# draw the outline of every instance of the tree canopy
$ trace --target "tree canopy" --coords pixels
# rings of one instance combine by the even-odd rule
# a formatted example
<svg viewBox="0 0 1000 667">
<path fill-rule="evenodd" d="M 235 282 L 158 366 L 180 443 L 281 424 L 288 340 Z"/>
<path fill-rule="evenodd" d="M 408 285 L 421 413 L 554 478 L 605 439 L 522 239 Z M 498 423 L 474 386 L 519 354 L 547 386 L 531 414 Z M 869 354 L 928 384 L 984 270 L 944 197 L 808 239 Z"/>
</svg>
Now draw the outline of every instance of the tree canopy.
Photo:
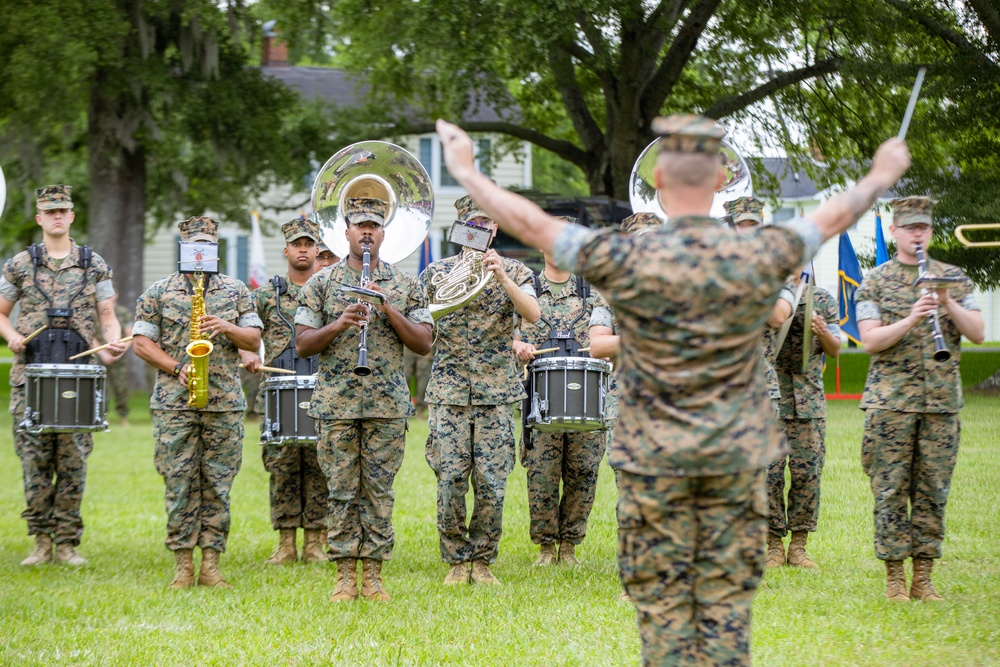
<svg viewBox="0 0 1000 667">
<path fill-rule="evenodd" d="M 76 186 L 78 225 L 87 227 L 90 244 L 113 266 L 122 303 L 133 303 L 142 286 L 142 261 L 147 219 L 162 224 L 211 211 L 224 220 L 248 220 L 250 199 L 277 183 L 300 182 L 317 150 L 325 153 L 330 137 L 327 120 L 299 102 L 295 94 L 251 66 L 250 47 L 259 30 L 247 7 L 241 2 L 104 0 L 83 3 L 60 0 L 47 3 L 9 3 L 0 17 L 0 49 L 6 55 L 0 65 L 0 157 L 10 180 L 11 200 L 3 220 L 6 245 L 21 245 L 34 233 L 32 188 L 59 180 Z"/>
<path fill-rule="evenodd" d="M 730 128 L 745 154 L 782 150 L 823 185 L 855 176 L 882 140 L 897 133 L 918 65 L 929 65 L 929 76 L 908 137 L 915 162 L 904 188 L 941 197 L 941 232 L 948 232 L 953 222 L 995 212 L 998 173 L 989 163 L 996 154 L 999 13 L 989 0 L 975 0 L 962 5 L 928 0 L 813 0 L 769 0 L 760 4 L 727 0 L 557 0 L 545 3 L 511 0 L 338 1 L 329 5 L 304 0 L 268 5 L 299 53 L 334 54 L 332 61 L 361 75 L 372 87 L 372 103 L 364 112 L 387 134 L 430 131 L 435 117 L 464 118 L 479 103 L 501 110 L 500 121 L 461 123 L 467 130 L 503 133 L 547 150 L 582 170 L 591 193 L 627 199 L 627 181 L 636 157 L 651 139 L 649 125 L 654 115 L 693 110 L 719 119 Z M 1000 277 L 991 267 L 976 270 L 972 255 L 957 250 L 956 262 L 968 267 L 982 286 L 996 284 Z"/>
</svg>

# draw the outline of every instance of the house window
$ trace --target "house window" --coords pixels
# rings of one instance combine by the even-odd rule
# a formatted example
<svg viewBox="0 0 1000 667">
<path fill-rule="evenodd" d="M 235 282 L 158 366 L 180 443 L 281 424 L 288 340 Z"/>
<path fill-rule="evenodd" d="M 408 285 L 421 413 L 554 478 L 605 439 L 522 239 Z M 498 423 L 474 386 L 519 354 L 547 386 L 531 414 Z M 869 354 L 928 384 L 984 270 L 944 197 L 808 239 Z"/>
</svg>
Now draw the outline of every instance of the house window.
<svg viewBox="0 0 1000 667">
<path fill-rule="evenodd" d="M 429 137 L 421 137 L 419 144 L 419 160 L 430 175 L 435 188 L 461 188 L 460 184 L 448 171 L 443 159 L 441 143 Z M 476 143 L 476 165 L 478 170 L 486 175 L 491 176 L 490 152 L 491 153 L 491 139 L 479 139 Z"/>
<path fill-rule="evenodd" d="M 772 224 L 779 224 L 787 221 L 793 218 L 795 214 L 795 209 L 792 207 L 783 207 L 775 210 L 772 216 Z"/>
</svg>

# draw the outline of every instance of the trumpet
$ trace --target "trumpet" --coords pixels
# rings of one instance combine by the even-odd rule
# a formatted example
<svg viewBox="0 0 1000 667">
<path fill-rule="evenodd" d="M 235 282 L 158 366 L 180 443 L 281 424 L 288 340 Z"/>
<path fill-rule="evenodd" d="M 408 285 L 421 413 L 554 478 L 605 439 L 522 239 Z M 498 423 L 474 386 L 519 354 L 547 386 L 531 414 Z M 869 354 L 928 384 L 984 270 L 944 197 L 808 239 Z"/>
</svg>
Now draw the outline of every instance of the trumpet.
<svg viewBox="0 0 1000 667">
<path fill-rule="evenodd" d="M 933 283 L 937 286 L 958 281 L 954 279 L 938 278 L 928 274 L 926 254 L 920 244 L 915 244 L 914 249 L 918 266 L 918 277 L 914 286 L 921 286 L 921 296 L 929 294 L 929 288 L 923 285 Z M 947 361 L 951 355 L 946 346 L 940 324 L 937 308 L 931 314 L 935 351 L 933 356 L 935 360 L 940 362 Z M 935 301 L 938 295 L 934 291 Z"/>
<path fill-rule="evenodd" d="M 1000 230 L 1000 223 L 982 223 L 980 224 L 969 224 L 957 226 L 954 231 L 955 236 L 964 246 L 972 248 L 977 248 L 1000 247 L 1000 241 L 973 241 L 968 239 L 964 234 L 965 231 L 977 231 Z"/>
</svg>

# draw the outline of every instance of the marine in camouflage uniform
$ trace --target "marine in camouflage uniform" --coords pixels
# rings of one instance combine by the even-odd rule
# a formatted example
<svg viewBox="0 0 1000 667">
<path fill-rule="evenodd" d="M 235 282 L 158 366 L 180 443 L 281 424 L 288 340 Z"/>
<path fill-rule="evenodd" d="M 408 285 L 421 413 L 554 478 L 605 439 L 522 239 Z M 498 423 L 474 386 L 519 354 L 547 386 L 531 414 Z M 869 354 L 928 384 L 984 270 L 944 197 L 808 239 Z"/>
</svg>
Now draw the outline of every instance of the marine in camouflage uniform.
<svg viewBox="0 0 1000 667">
<path fill-rule="evenodd" d="M 790 453 L 768 465 L 767 482 L 769 502 L 769 521 L 767 567 L 777 567 L 785 564 L 808 568 L 816 567 L 805 551 L 808 533 L 817 530 L 820 505 L 820 479 L 825 459 L 825 428 L 826 402 L 823 383 L 824 354 L 837 357 L 840 349 L 838 304 L 830 293 L 819 287 L 814 287 L 812 332 L 807 373 L 802 373 L 806 303 L 798 305 L 781 351 L 777 355 L 774 366 L 780 387 L 779 416 Z M 782 539 L 788 532 L 792 533 L 786 561 Z M 785 473 L 786 459 L 790 475 L 787 502 L 785 496 Z"/>
<path fill-rule="evenodd" d="M 432 340 L 432 320 L 416 278 L 377 258 L 389 205 L 377 198 L 349 198 L 344 205 L 350 256 L 312 276 L 300 295 L 301 304 L 295 317 L 299 355 L 319 354 L 318 375 L 308 414 L 318 420 L 318 460 L 328 483 L 328 552 L 337 563 L 338 580 L 330 601 L 351 601 L 358 597 L 356 559 L 362 559 L 362 586 L 359 595 L 372 600 L 389 601 L 381 576 L 382 562 L 391 559 L 394 542 L 392 520 L 394 479 L 404 458 L 406 419 L 414 413 L 403 371 L 403 345 L 423 354 L 429 351 Z M 367 288 L 385 294 L 385 305 L 368 307 L 358 303 L 358 298 L 341 289 L 341 285 L 361 285 L 363 244 L 370 245 L 371 273 Z M 367 319 L 368 375 L 354 374 L 359 358 L 360 324 Z"/>
<path fill-rule="evenodd" d="M 178 271 L 152 284 L 138 299 L 133 330 L 136 355 L 158 369 L 150 404 L 153 416 L 155 469 L 164 478 L 167 521 L 166 547 L 175 555 L 176 572 L 171 588 L 186 588 L 194 583 L 192 555 L 194 547 L 201 547 L 202 561 L 197 584 L 228 587 L 218 570 L 219 553 L 224 552 L 230 527 L 230 490 L 241 465 L 244 411 L 247 404 L 239 382 L 239 349 L 255 351 L 259 348 L 262 323 L 256 312 L 251 292 L 240 280 L 221 274 L 204 275 L 204 310 L 199 330 L 215 345 L 208 362 L 208 404 L 200 409 L 189 407 L 187 346 L 191 339 L 191 309 L 195 277 Z M 178 224 L 182 242 L 217 242 L 217 223 L 208 217 L 193 217 Z"/>
<path fill-rule="evenodd" d="M 474 168 L 471 139 L 455 125 L 438 121 L 448 170 L 474 196 L 482 198 L 508 234 L 552 254 L 558 266 L 583 276 L 608 299 L 621 325 L 620 416 L 610 462 L 621 470 L 619 509 L 619 561 L 623 582 L 636 605 L 645 664 L 749 664 L 749 620 L 751 599 L 762 574 L 767 505 L 763 469 L 781 450 L 780 431 L 772 411 L 759 408 L 768 401 L 760 355 L 760 334 L 786 277 L 816 252 L 823 240 L 848 228 L 910 164 L 904 141 L 886 141 L 875 156 L 871 172 L 853 190 L 824 203 L 809 220 L 799 219 L 740 238 L 706 215 L 712 192 L 723 176 L 719 152 L 723 131 L 711 120 L 689 115 L 654 120 L 662 150 L 653 174 L 672 227 L 636 238 L 617 231 L 599 232 L 559 222 L 525 199 L 499 189 Z"/>
<path fill-rule="evenodd" d="M 429 433 L 424 456 L 437 478 L 437 520 L 442 560 L 452 566 L 444 582 L 448 585 L 469 583 L 492 584 L 499 583 L 488 567 L 496 560 L 502 529 L 502 516 L 506 482 L 515 460 L 513 404 L 525 397 L 512 348 L 517 314 L 532 322 L 538 319 L 538 307 L 532 283 L 532 272 L 523 264 L 489 250 L 484 257 L 484 270 L 495 272 L 480 294 L 468 304 L 436 320 L 435 355 L 427 391 Z M 419 277 L 428 302 L 435 303 L 436 284 L 461 264 L 461 254 L 431 263 Z M 468 196 L 457 200 L 458 220 L 496 231 L 495 225 Z M 472 519 L 466 525 L 466 497 L 471 476 L 474 496 Z"/>
<path fill-rule="evenodd" d="M 28 534 L 35 537 L 35 550 L 21 564 L 29 566 L 52 561 L 54 541 L 56 562 L 81 566 L 86 561 L 74 550 L 80 543 L 84 527 L 80 512 L 86 477 L 86 459 L 94 447 L 91 433 L 47 433 L 33 435 L 20 428 L 25 416 L 26 364 L 40 362 L 38 356 L 33 362 L 23 343 L 25 336 L 46 325 L 51 329 L 41 334 L 30 347 L 33 356 L 62 328 L 78 334 L 85 350 L 95 338 L 99 318 L 103 337 L 108 340 L 120 339 L 120 329 L 114 317 L 112 273 L 105 261 L 97 254 L 92 255 L 89 268 L 83 268 L 80 248 L 68 235 L 73 221 L 71 187 L 64 185 L 51 185 L 36 190 L 37 222 L 43 229 L 44 243 L 34 246 L 38 253 L 37 267 L 29 251 L 23 251 L 5 263 L 0 281 L 0 331 L 15 354 L 10 374 L 11 398 L 10 403 L 15 449 L 21 461 L 26 507 L 21 516 L 27 522 Z M 73 308 L 70 317 L 48 317 L 47 308 Z M 16 327 L 12 326 L 9 317 L 16 302 L 21 304 Z M 94 364 L 93 357 L 87 357 L 73 362 L 66 359 L 54 363 Z M 120 356 L 125 346 L 119 345 L 111 351 Z"/>
<path fill-rule="evenodd" d="M 544 432 L 528 429 L 522 431 L 521 460 L 526 468 L 530 523 L 529 534 L 533 543 L 541 546 L 536 566 L 547 566 L 559 562 L 574 565 L 578 562 L 574 551 L 586 535 L 587 521 L 593 506 L 600 462 L 604 455 L 605 435 L 604 431 L 576 432 Z M 520 340 L 514 343 L 515 352 L 522 361 L 562 356 L 580 347 L 589 347 L 589 320 L 599 296 L 574 275 L 556 269 L 546 254 L 545 269 L 534 282 L 541 316 L 536 324 L 524 323 L 519 331 Z M 550 340 L 550 332 L 571 333 L 575 346 L 564 340 Z M 533 356 L 535 350 L 557 346 L 561 343 L 569 349 Z M 560 501 L 560 482 L 562 486 L 562 497 Z"/>
<path fill-rule="evenodd" d="M 899 251 L 895 258 L 868 272 L 856 294 L 857 315 L 864 348 L 871 353 L 871 363 L 860 407 L 866 411 L 861 463 L 870 478 L 874 502 L 874 538 L 876 558 L 886 562 L 887 578 L 886 596 L 893 601 L 942 599 L 931 582 L 933 560 L 941 557 L 945 509 L 958 452 L 960 427 L 959 412 L 963 404 L 959 367 L 962 334 L 979 344 L 984 338 L 983 320 L 973 294 L 973 285 L 959 268 L 930 259 L 926 266 L 929 275 L 958 279 L 949 287 L 923 297 L 914 283 L 918 276 L 914 246 L 917 242 L 926 248 L 931 236 L 931 209 L 934 202 L 924 196 L 893 200 L 894 216 L 890 227 Z M 950 359 L 936 362 L 931 314 L 936 310 Z M 913 558 L 913 580 L 908 594 L 902 561 Z"/>
<path fill-rule="evenodd" d="M 268 444 L 262 439 L 262 456 L 264 467 L 270 475 L 269 497 L 272 528 L 279 532 L 279 546 L 266 563 L 277 565 L 295 561 L 298 557 L 296 549 L 296 532 L 300 527 L 304 533 L 302 560 L 312 562 L 324 562 L 328 559 L 323 551 L 328 492 L 326 478 L 317 458 L 316 441 L 287 444 Z M 263 340 L 266 357 L 263 364 L 271 367 L 279 365 L 278 359 L 293 343 L 294 321 L 303 287 L 314 272 L 317 244 L 320 238 L 318 225 L 307 219 L 300 217 L 283 224 L 282 229 L 286 245 L 284 253 L 288 260 L 288 273 L 281 279 L 284 289 L 279 300 L 274 279 L 253 291 L 256 310 L 264 325 Z M 265 391 L 258 391 L 254 410 L 262 416 L 261 429 L 265 429 Z M 261 360 L 255 353 L 241 352 L 241 357 L 248 369 L 258 370 Z M 304 369 L 290 368 L 311 375 L 308 362 L 288 359 L 285 367 L 300 366 Z M 315 437 L 315 432 L 298 434 Z"/>
</svg>

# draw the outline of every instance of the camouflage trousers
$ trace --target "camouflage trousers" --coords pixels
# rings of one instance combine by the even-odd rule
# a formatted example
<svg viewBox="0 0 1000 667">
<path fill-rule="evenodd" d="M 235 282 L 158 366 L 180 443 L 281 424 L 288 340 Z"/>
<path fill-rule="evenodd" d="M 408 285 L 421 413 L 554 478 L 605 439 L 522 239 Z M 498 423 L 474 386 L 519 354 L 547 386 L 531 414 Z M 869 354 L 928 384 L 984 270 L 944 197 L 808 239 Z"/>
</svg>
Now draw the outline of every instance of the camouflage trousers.
<svg viewBox="0 0 1000 667">
<path fill-rule="evenodd" d="M 328 550 L 331 558 L 362 558 L 387 561 L 391 558 L 394 541 L 392 518 L 394 499 L 393 483 L 403 460 L 405 446 L 406 418 L 392 419 L 317 420 L 318 441 L 317 452 L 319 464 L 324 473 L 328 487 Z"/>
<path fill-rule="evenodd" d="M 876 558 L 884 560 L 903 560 L 907 558 L 941 558 L 945 509 L 959 449 L 960 423 L 958 414 L 908 413 L 885 410 L 870 409 L 866 411 L 861 465 L 869 476 L 874 499 L 874 541 Z"/>
<path fill-rule="evenodd" d="M 437 520 L 442 561 L 450 564 L 479 560 L 495 563 L 502 531 L 502 516 L 507 477 L 513 468 L 515 455 L 513 409 L 511 405 L 480 406 L 461 406 L 429 404 L 429 434 L 425 449 L 425 458 L 437 477 Z M 474 497 L 473 515 L 466 527 L 466 497 L 471 479 Z"/>
<path fill-rule="evenodd" d="M 750 604 L 763 573 L 767 504 L 763 469 L 716 477 L 651 477 L 621 471 L 618 507 L 620 575 L 625 589 L 636 606 L 644 665 L 750 665 Z"/>
<path fill-rule="evenodd" d="M 527 470 L 527 485 L 530 521 L 529 536 L 534 544 L 550 544 L 564 541 L 579 545 L 586 535 L 587 521 L 594 503 L 599 468 L 606 441 L 605 432 L 598 432 L 554 433 L 532 432 L 531 437 L 531 449 L 526 448 L 523 436 L 521 461 Z M 560 482 L 562 482 L 562 498 L 560 501 Z"/>
<path fill-rule="evenodd" d="M 613 419 L 608 422 L 605 434 L 606 438 L 605 443 L 606 454 L 610 457 L 610 451 L 613 444 L 616 427 L 617 419 Z M 616 488 L 620 488 L 620 471 L 616 468 L 612 468 L 615 480 Z"/>
<path fill-rule="evenodd" d="M 225 551 L 227 536 L 230 529 L 230 491 L 235 477 L 241 466 L 243 429 L 243 411 L 216 412 L 153 410 L 154 438 L 154 461 L 157 472 L 164 478 L 167 521 L 167 536 L 165 544 L 170 551 L 199 547 Z"/>
<path fill-rule="evenodd" d="M 767 469 L 767 486 L 769 502 L 769 533 L 783 538 L 787 532 L 812 531 L 817 529 L 820 506 L 820 479 L 825 460 L 825 418 L 811 419 L 780 419 L 789 448 L 789 454 L 770 464 Z M 786 459 L 790 475 L 790 482 L 786 504 L 785 491 L 785 473 Z"/>
<path fill-rule="evenodd" d="M 126 418 L 129 412 L 129 377 L 128 360 L 126 355 L 106 367 L 107 373 L 107 385 L 114 398 L 116 412 L 120 418 Z"/>
<path fill-rule="evenodd" d="M 68 543 L 75 546 L 80 544 L 84 527 L 80 512 L 86 477 L 86 461 L 94 446 L 91 433 L 44 434 L 33 435 L 17 430 L 25 411 L 25 386 L 11 387 L 11 410 L 13 425 L 15 450 L 21 462 L 26 508 L 20 516 L 27 522 L 29 535 L 51 535 L 55 543 Z"/>
<path fill-rule="evenodd" d="M 309 530 L 320 530 L 325 528 L 328 491 L 326 477 L 319 464 L 315 442 L 305 445 L 263 445 L 262 450 L 263 466 L 270 476 L 269 493 L 272 529 L 302 528 Z"/>
</svg>

